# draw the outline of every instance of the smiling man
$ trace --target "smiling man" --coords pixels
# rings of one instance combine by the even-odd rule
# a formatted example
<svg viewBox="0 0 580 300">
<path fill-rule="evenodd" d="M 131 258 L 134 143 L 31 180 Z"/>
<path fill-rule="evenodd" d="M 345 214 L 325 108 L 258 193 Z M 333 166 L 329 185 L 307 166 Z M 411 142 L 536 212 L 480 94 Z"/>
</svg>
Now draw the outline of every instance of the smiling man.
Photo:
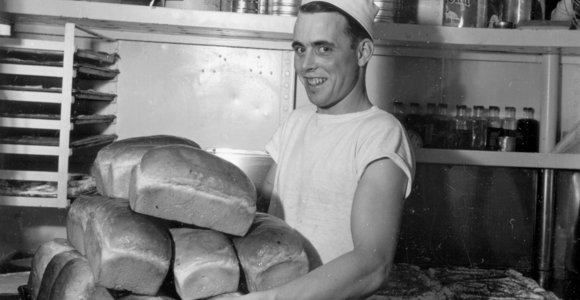
<svg viewBox="0 0 580 300">
<path fill-rule="evenodd" d="M 309 253 L 313 268 L 308 274 L 275 289 L 244 295 L 243 299 L 358 299 L 372 295 L 388 277 L 396 247 L 404 199 L 410 193 L 414 171 L 414 161 L 412 151 L 404 129 L 394 116 L 373 105 L 366 91 L 365 72 L 374 50 L 373 33 L 373 21 L 378 9 L 371 0 L 338 0 L 334 1 L 303 1 L 294 29 L 293 47 L 295 54 L 295 68 L 313 106 L 298 108 L 278 130 L 265 148 L 275 161 L 268 176 L 264 190 L 271 191 L 269 213 L 282 218 L 311 242 L 315 251 Z"/>
</svg>

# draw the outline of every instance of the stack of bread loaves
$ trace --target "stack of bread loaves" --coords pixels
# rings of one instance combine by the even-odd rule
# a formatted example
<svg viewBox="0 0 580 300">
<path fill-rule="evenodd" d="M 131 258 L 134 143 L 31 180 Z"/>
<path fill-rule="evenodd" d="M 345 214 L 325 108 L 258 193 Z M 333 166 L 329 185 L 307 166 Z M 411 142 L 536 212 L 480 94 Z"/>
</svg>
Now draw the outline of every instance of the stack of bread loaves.
<svg viewBox="0 0 580 300">
<path fill-rule="evenodd" d="M 216 299 L 235 296 L 248 291 L 258 291 L 278 286 L 308 272 L 309 268 L 301 236 L 280 219 L 263 213 L 256 212 L 256 188 L 245 173 L 235 165 L 200 148 L 195 142 L 178 137 L 162 135 L 132 138 L 115 142 L 100 150 L 92 168 L 92 175 L 96 178 L 98 195 L 80 197 L 72 202 L 67 215 L 67 239 L 57 239 L 44 243 L 35 254 L 27 287 L 32 299 L 96 299 Z"/>
</svg>

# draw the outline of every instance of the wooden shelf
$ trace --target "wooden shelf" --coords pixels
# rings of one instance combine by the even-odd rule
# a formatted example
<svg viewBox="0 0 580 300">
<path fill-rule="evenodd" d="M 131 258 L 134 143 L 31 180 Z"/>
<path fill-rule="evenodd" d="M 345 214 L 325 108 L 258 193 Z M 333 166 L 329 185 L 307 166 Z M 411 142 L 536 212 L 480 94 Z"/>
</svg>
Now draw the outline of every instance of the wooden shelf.
<svg viewBox="0 0 580 300">
<path fill-rule="evenodd" d="M 490 166 L 528 168 L 551 169 L 580 169 L 580 155 L 576 154 L 531 153 L 511 152 L 480 151 L 464 150 L 425 149 L 424 149 L 415 149 L 416 159 L 418 163 L 461 165 Z"/>
</svg>

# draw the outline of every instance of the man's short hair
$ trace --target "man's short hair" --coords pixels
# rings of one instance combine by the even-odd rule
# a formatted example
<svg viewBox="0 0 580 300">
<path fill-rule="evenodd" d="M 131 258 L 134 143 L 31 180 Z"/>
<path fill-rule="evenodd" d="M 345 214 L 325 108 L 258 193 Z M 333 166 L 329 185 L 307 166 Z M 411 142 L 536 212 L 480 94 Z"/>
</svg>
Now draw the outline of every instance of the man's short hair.
<svg viewBox="0 0 580 300">
<path fill-rule="evenodd" d="M 368 33 L 360 23 L 355 19 L 347 13 L 341 9 L 329 3 L 325 2 L 310 2 L 300 7 L 300 12 L 309 13 L 336 12 L 344 16 L 347 20 L 347 24 L 346 33 L 351 39 L 351 46 L 354 50 L 358 44 L 358 43 L 364 39 L 372 39 Z"/>
</svg>

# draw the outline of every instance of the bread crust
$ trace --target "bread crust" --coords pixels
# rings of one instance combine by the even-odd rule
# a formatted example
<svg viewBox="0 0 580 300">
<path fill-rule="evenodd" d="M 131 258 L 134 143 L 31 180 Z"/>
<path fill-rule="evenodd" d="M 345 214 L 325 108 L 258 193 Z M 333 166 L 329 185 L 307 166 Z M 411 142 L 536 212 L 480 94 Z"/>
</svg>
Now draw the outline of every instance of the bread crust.
<svg viewBox="0 0 580 300">
<path fill-rule="evenodd" d="M 167 135 L 154 135 L 150 136 L 145 136 L 129 138 L 117 141 L 106 146 L 99 151 L 91 169 L 91 173 L 95 178 L 98 193 L 105 196 L 120 198 L 128 198 L 128 194 L 131 171 L 134 166 L 139 163 L 142 156 L 150 149 L 155 147 L 176 144 L 185 145 L 196 148 L 200 148 L 199 144 L 191 140 L 175 136 Z"/>
<path fill-rule="evenodd" d="M 245 173 L 233 164 L 215 155 L 199 149 L 180 145 L 172 145 L 151 149 L 143 157 L 140 163 L 134 168 L 130 188 L 129 197 L 132 209 L 137 212 L 165 219 L 178 221 L 183 223 L 211 229 L 229 234 L 240 236 L 244 235 L 250 227 L 256 211 L 256 189 L 252 182 Z"/>
<path fill-rule="evenodd" d="M 234 238 L 233 242 L 246 279 L 247 287 L 250 292 L 270 289 L 286 283 L 307 273 L 309 269 L 308 259 L 301 236 L 281 219 L 274 216 L 263 213 L 257 213 L 251 228 L 246 236 Z"/>
</svg>

